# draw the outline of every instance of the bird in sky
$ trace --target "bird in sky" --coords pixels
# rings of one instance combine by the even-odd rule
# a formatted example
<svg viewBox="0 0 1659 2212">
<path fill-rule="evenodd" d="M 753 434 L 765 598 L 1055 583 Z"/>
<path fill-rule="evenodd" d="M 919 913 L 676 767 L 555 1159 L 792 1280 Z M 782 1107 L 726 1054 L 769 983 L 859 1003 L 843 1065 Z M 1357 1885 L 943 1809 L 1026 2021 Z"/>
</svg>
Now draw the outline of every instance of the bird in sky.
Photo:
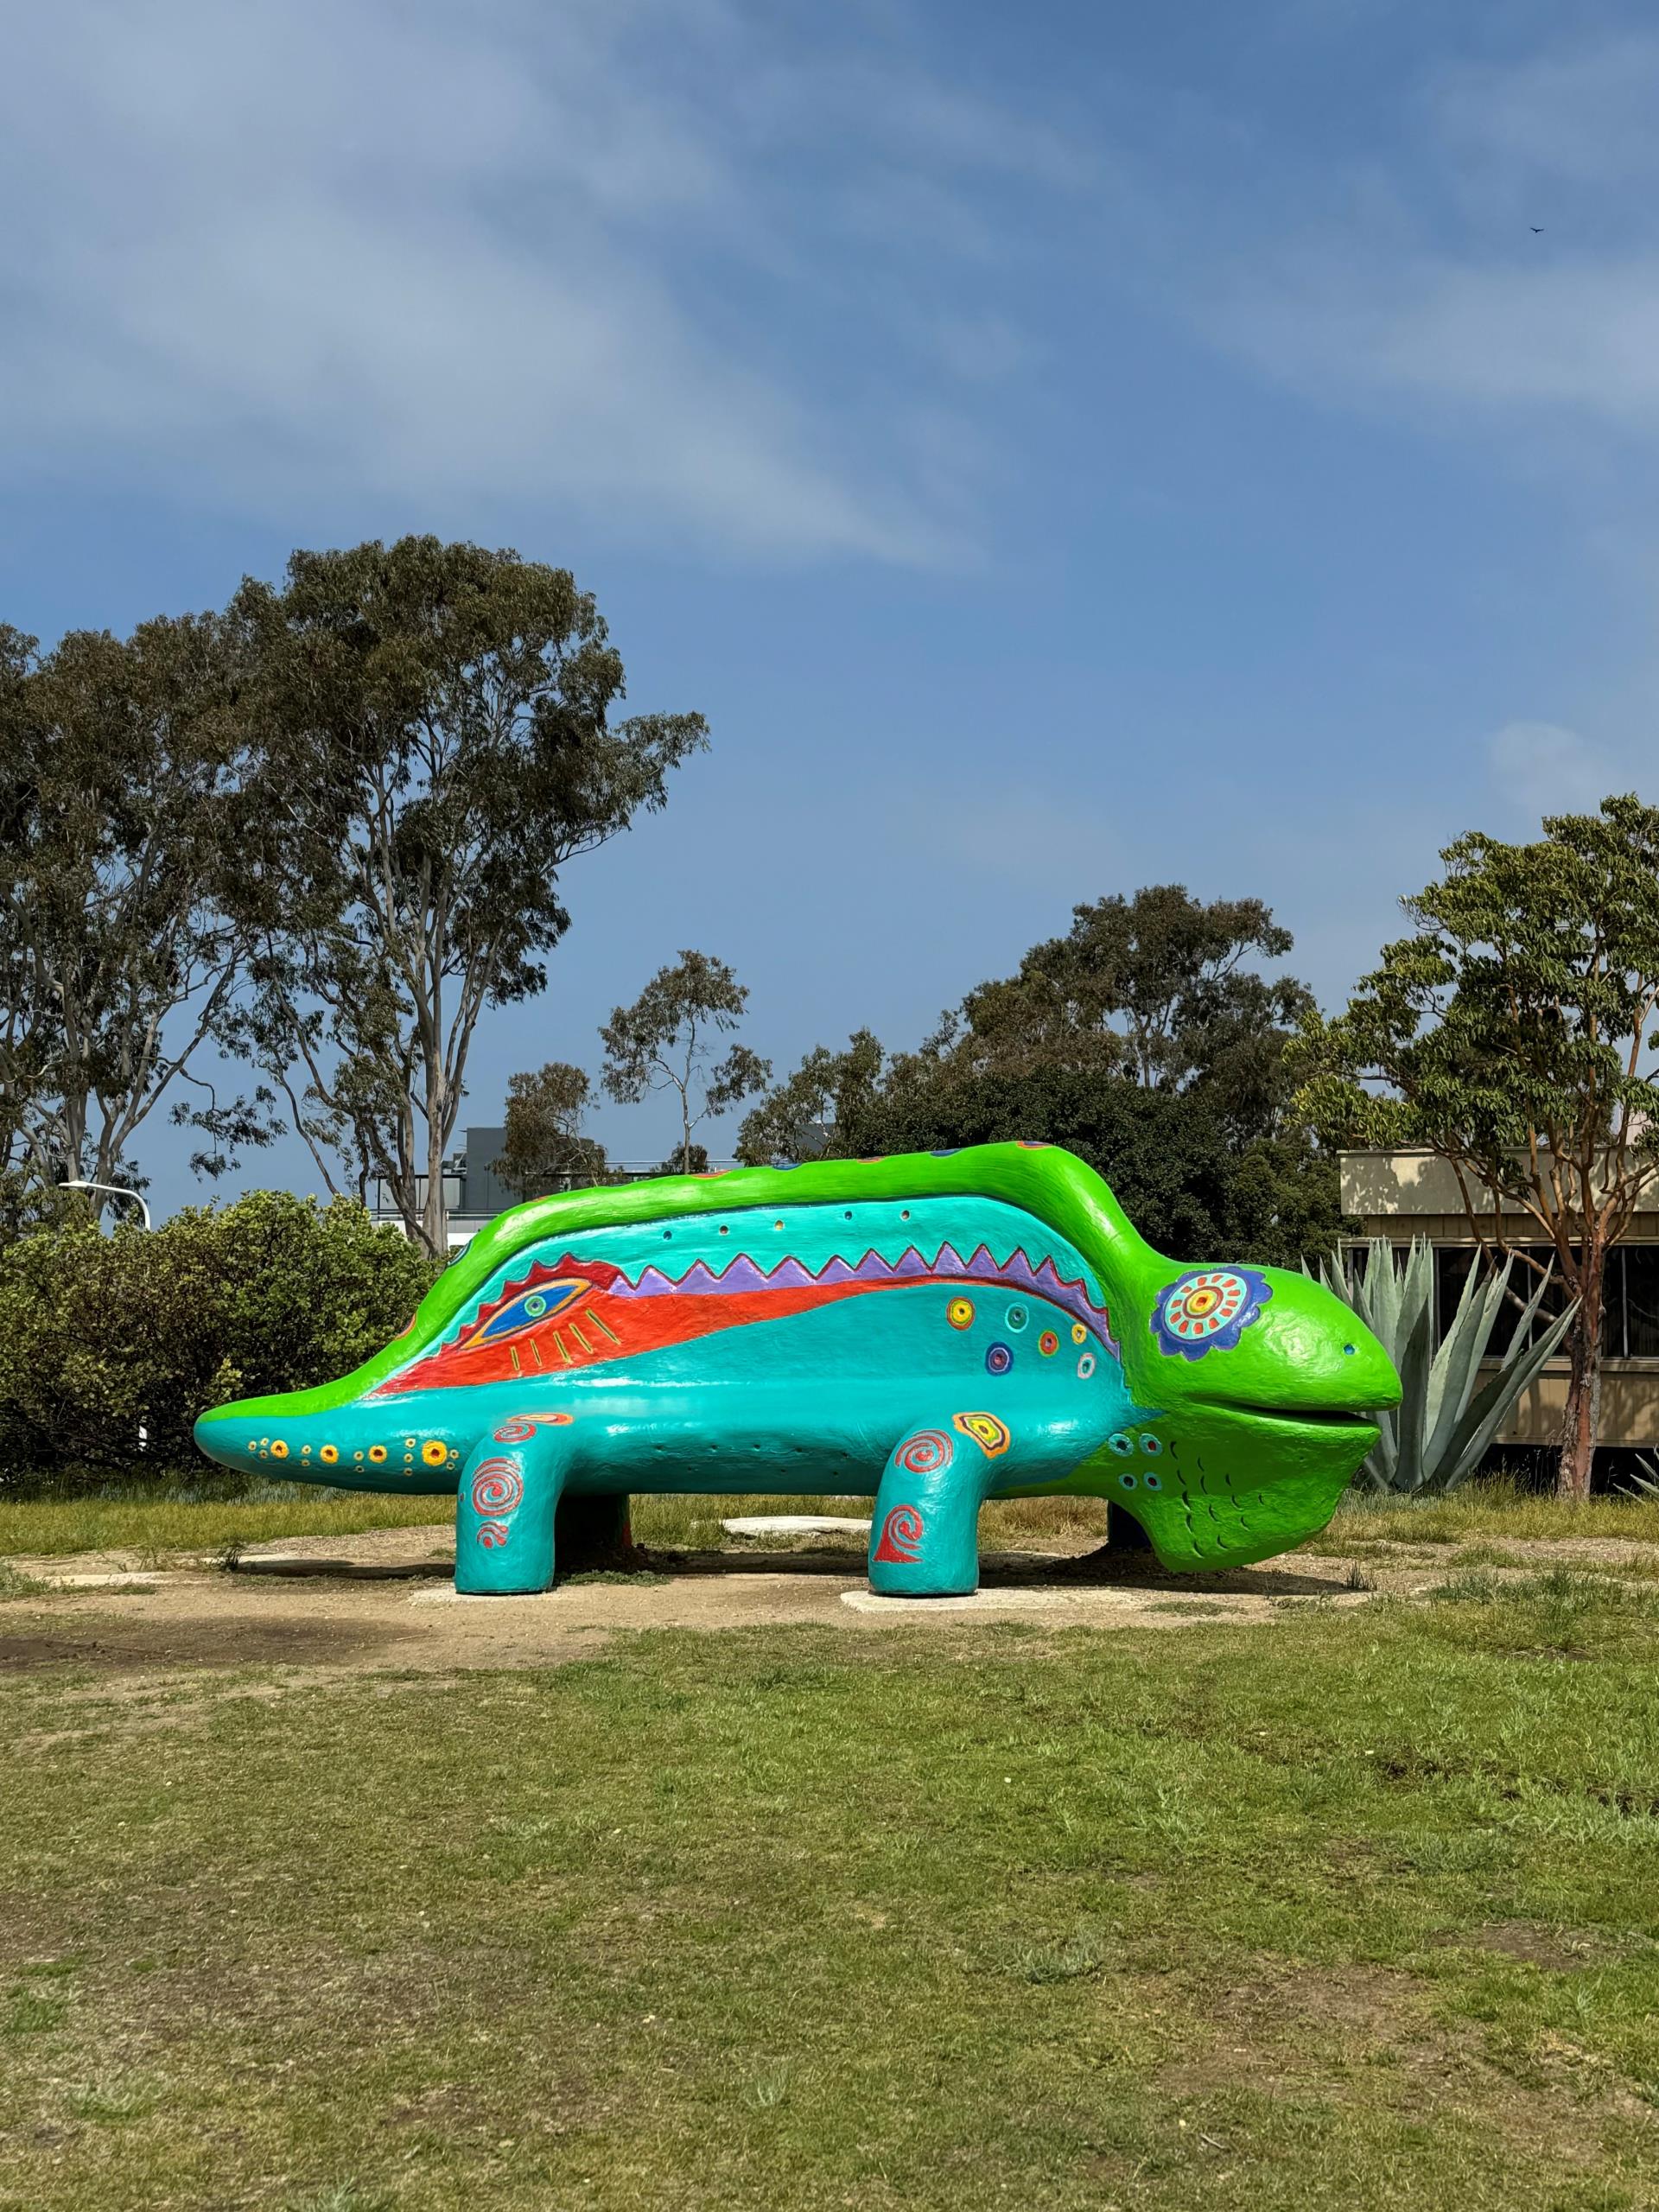
<svg viewBox="0 0 1659 2212">
<path fill-rule="evenodd" d="M 1544 226 L 1529 226 L 1534 235 L 1541 235 Z"/>
</svg>

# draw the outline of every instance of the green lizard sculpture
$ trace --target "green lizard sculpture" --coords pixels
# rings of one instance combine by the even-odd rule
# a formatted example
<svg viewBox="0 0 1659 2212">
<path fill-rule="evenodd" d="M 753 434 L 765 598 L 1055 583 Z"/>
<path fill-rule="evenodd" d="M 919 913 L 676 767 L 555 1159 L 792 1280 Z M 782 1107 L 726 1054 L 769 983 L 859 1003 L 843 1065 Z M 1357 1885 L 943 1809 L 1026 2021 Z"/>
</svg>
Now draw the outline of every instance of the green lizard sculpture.
<svg viewBox="0 0 1659 2212">
<path fill-rule="evenodd" d="M 1398 1402 L 1399 1382 L 1382 1346 L 1333 1294 L 1303 1274 L 1247 1265 L 1181 1266 L 1153 1252 L 1090 1166 L 1047 1145 L 1000 1144 L 935 1154 L 663 1179 L 537 1199 L 498 1218 L 441 1276 L 403 1337 L 335 1385 L 213 1408 L 195 1425 L 198 1445 L 216 1461 L 333 1485 L 458 1493 L 456 1586 L 469 1592 L 530 1592 L 550 1585 L 560 1503 L 623 1529 L 629 1491 L 826 1491 L 873 1496 L 869 1580 L 877 1592 L 918 1595 L 969 1592 L 977 1584 L 976 1516 L 985 1497 L 1067 1491 L 1109 1498 L 1135 1516 L 1166 1567 L 1198 1570 L 1255 1560 L 1319 1529 L 1377 1434 L 1370 1413 Z"/>
</svg>

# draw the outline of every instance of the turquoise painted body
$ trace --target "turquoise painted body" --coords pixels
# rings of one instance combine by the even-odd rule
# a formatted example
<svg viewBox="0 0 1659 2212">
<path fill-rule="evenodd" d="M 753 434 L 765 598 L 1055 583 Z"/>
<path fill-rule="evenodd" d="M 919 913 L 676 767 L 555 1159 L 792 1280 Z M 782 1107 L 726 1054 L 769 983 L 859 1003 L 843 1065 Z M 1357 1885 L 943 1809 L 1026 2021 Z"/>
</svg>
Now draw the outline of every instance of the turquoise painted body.
<svg viewBox="0 0 1659 2212">
<path fill-rule="evenodd" d="M 213 1409 L 197 1424 L 198 1443 L 219 1461 L 346 1486 L 458 1493 L 457 1586 L 465 1591 L 518 1592 L 549 1586 L 560 1504 L 644 1491 L 849 1493 L 872 1497 L 871 1586 L 889 1593 L 958 1593 L 976 1586 L 978 1510 L 985 1497 L 1070 1490 L 1111 1497 L 1140 1518 L 1167 1564 L 1196 1567 L 1264 1554 L 1320 1526 L 1376 1434 L 1363 1408 L 1395 1402 L 1398 1385 L 1386 1357 L 1338 1300 L 1303 1277 L 1257 1269 L 1182 1269 L 1149 1252 L 1084 1165 L 1048 1147 L 1005 1147 L 789 1172 L 755 1169 L 718 1180 L 681 1178 L 519 1208 L 441 1281 L 404 1339 L 339 1386 Z"/>
</svg>

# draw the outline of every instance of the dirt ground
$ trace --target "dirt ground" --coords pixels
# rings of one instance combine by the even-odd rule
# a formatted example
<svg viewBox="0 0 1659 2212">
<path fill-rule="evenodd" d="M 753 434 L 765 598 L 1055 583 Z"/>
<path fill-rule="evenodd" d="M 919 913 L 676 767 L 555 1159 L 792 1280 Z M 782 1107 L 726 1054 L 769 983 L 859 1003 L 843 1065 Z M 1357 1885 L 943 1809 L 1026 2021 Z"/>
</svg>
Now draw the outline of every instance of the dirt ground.
<svg viewBox="0 0 1659 2212">
<path fill-rule="evenodd" d="M 458 1598 L 451 1586 L 452 1545 L 437 1526 L 251 1546 L 232 1570 L 208 1561 L 153 1571 L 119 1554 L 14 1560 L 15 1570 L 45 1586 L 0 1610 L 0 1672 L 53 1668 L 149 1677 L 187 1669 L 273 1668 L 312 1677 L 383 1671 L 429 1673 L 552 1665 L 593 1653 L 615 1631 L 670 1628 L 713 1631 L 811 1622 L 859 1637 L 899 1623 L 963 1626 L 964 1618 L 1109 1630 L 1136 1625 L 1175 1630 L 1203 1621 L 1268 1624 L 1298 1605 L 1363 1606 L 1380 1593 L 1421 1595 L 1462 1567 L 1454 1548 L 1388 1546 L 1360 1560 L 1301 1554 L 1209 1577 L 1166 1575 L 1144 1556 L 1032 1551 L 987 1554 L 978 1595 L 964 1599 L 898 1600 L 873 1598 L 865 1583 L 862 1554 L 841 1540 L 821 1540 L 782 1551 L 736 1541 L 721 1552 L 651 1554 L 645 1573 L 575 1578 L 537 1598 Z M 1504 1544 L 1499 1577 L 1561 1563 L 1653 1573 L 1655 1548 L 1586 1540 Z"/>
</svg>

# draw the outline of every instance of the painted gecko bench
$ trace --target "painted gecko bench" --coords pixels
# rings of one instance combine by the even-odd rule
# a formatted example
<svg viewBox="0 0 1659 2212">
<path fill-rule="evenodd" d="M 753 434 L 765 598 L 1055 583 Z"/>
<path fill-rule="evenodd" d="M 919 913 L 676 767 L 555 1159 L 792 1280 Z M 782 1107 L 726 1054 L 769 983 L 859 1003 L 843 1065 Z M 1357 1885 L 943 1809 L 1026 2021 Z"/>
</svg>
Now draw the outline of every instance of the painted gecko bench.
<svg viewBox="0 0 1659 2212">
<path fill-rule="evenodd" d="M 1089 1166 L 1047 1145 L 998 1144 L 945 1153 L 667 1178 L 537 1199 L 499 1217 L 442 1274 L 402 1337 L 335 1385 L 213 1408 L 195 1425 L 197 1444 L 217 1462 L 331 1485 L 458 1495 L 456 1586 L 466 1592 L 527 1593 L 551 1585 L 558 1515 L 624 1532 L 630 1491 L 869 1494 L 869 1582 L 884 1594 L 962 1594 L 977 1586 L 976 1516 L 985 1498 L 1065 1491 L 1108 1497 L 1135 1516 L 1166 1567 L 1197 1570 L 1262 1559 L 1319 1529 L 1376 1436 L 1370 1412 L 1398 1402 L 1399 1382 L 1383 1350 L 1338 1299 L 1302 1274 L 1243 1265 L 1182 1267 L 1152 1252 Z"/>
</svg>

